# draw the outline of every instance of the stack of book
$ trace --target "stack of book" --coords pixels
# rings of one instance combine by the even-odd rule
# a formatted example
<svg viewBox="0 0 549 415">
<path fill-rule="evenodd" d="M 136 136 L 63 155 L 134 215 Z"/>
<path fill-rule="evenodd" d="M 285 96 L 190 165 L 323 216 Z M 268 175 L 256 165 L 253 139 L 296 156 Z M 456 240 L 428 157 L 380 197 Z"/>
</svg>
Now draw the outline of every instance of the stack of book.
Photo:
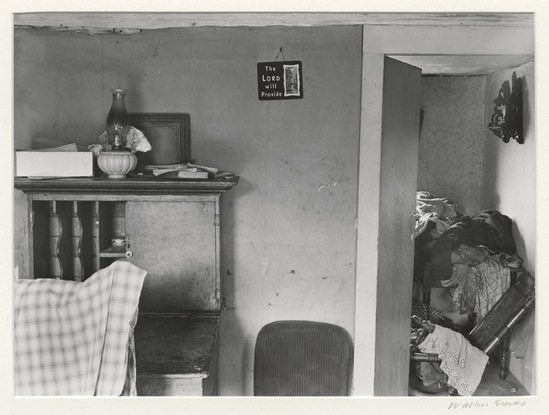
<svg viewBox="0 0 549 415">
<path fill-rule="evenodd" d="M 144 170 L 151 172 L 155 176 L 161 176 L 165 178 L 194 179 L 210 179 L 215 178 L 218 174 L 218 169 L 210 167 L 201 166 L 190 163 L 186 163 L 182 164 L 151 165 L 145 165 Z"/>
</svg>

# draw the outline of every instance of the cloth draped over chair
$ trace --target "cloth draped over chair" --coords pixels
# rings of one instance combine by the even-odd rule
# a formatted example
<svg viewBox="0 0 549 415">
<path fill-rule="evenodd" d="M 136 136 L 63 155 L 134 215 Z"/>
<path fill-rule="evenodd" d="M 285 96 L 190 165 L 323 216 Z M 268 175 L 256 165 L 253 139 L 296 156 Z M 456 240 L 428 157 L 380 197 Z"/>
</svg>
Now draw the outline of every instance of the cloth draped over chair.
<svg viewBox="0 0 549 415">
<path fill-rule="evenodd" d="M 454 387 L 461 396 L 472 396 L 481 380 L 486 365 L 488 361 L 488 356 L 483 352 L 470 344 L 461 334 L 449 329 L 436 325 L 434 331 L 428 335 L 425 339 L 418 347 L 422 352 L 437 354 L 442 361 L 439 368 L 448 375 L 448 385 Z"/>
<path fill-rule="evenodd" d="M 49 279 L 17 280 L 15 284 L 14 332 L 15 336 L 15 377 L 16 395 L 52 396 L 57 395 L 90 396 L 97 395 L 109 396 L 136 395 L 135 377 L 135 357 L 133 339 L 133 329 L 136 323 L 138 302 L 146 272 L 126 261 L 116 261 L 110 266 L 95 273 L 83 283 L 63 280 Z"/>
</svg>

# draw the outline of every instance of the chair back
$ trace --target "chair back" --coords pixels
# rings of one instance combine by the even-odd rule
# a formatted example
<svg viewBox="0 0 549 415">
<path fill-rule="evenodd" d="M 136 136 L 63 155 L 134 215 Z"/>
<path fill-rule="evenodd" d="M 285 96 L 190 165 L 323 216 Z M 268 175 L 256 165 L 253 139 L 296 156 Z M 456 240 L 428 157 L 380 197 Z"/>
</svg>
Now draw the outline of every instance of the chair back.
<svg viewBox="0 0 549 415">
<path fill-rule="evenodd" d="M 535 279 L 526 271 L 520 271 L 509 288 L 484 317 L 473 329 L 468 336 L 468 340 L 475 346 L 488 354 L 516 327 L 534 305 L 535 299 Z"/>
<path fill-rule="evenodd" d="M 350 394 L 350 390 L 353 356 L 353 348 L 352 341 L 348 333 L 340 326 L 321 322 L 289 320 L 285 321 L 275 321 L 264 326 L 258 334 L 255 348 L 254 365 L 254 396 L 346 396 Z"/>
</svg>

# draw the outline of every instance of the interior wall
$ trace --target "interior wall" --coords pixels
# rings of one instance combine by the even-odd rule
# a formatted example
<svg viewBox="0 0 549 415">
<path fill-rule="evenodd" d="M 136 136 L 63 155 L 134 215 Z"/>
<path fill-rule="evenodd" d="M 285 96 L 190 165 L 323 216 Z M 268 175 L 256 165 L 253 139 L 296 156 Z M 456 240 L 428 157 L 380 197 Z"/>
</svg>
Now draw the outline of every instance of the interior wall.
<svg viewBox="0 0 549 415">
<path fill-rule="evenodd" d="M 421 106 L 424 112 L 419 144 L 418 181 L 418 190 L 427 191 L 438 197 L 446 197 L 458 204 L 463 214 L 473 215 L 480 211 L 485 128 L 484 124 L 485 76 L 465 77 L 423 76 L 421 84 Z"/>
<path fill-rule="evenodd" d="M 129 112 L 179 112 L 191 114 L 191 153 L 198 162 L 234 172 L 240 176 L 240 184 L 222 197 L 222 276 L 226 308 L 222 319 L 220 345 L 220 394 L 225 395 L 248 395 L 252 394 L 253 350 L 256 334 L 264 324 L 277 319 L 313 319 L 338 324 L 354 334 L 354 313 L 359 132 L 362 55 L 360 27 L 292 28 L 227 28 L 202 27 L 149 31 L 134 35 L 92 35 L 20 29 L 14 32 L 15 86 L 15 148 L 28 148 L 34 138 L 40 137 L 87 144 L 96 142 L 111 104 L 110 87 L 123 87 L 129 90 L 126 102 Z M 257 62 L 275 60 L 281 48 L 284 55 L 277 58 L 303 61 L 304 99 L 283 101 L 259 101 L 257 97 Z M 28 245 L 24 234 L 27 224 L 25 198 L 16 190 L 15 199 L 15 260 L 20 270 L 27 267 L 25 258 L 20 256 Z M 377 254 L 365 252 L 364 256 L 374 262 Z"/>
<path fill-rule="evenodd" d="M 536 272 L 535 266 L 536 252 L 536 223 L 535 206 L 536 202 L 535 175 L 535 86 L 534 63 L 529 63 L 518 67 L 492 74 L 487 78 L 485 124 L 487 125 L 493 112 L 493 103 L 504 81 L 511 82 L 512 72 L 522 78 L 524 130 L 525 144 L 519 144 L 513 138 L 506 144 L 486 128 L 485 133 L 485 148 L 482 196 L 482 207 L 493 207 L 513 219 L 513 237 L 517 246 L 517 251 L 524 261 L 524 266 L 534 277 Z M 512 357 L 510 366 L 511 370 L 530 392 L 534 393 L 535 385 L 534 363 L 535 358 L 534 313 L 530 313 L 524 322 L 513 332 L 511 344 Z"/>
</svg>

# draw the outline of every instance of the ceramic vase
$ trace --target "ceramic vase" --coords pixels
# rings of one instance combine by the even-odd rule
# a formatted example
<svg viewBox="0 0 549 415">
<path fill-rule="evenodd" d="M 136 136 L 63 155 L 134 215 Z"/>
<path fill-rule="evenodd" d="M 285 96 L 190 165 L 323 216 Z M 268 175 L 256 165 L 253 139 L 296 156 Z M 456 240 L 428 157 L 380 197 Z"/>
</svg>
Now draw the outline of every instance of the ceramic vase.
<svg viewBox="0 0 549 415">
<path fill-rule="evenodd" d="M 112 179 L 118 179 L 125 178 L 127 174 L 135 169 L 137 162 L 137 158 L 133 151 L 103 151 L 97 159 L 98 167 Z"/>
</svg>

